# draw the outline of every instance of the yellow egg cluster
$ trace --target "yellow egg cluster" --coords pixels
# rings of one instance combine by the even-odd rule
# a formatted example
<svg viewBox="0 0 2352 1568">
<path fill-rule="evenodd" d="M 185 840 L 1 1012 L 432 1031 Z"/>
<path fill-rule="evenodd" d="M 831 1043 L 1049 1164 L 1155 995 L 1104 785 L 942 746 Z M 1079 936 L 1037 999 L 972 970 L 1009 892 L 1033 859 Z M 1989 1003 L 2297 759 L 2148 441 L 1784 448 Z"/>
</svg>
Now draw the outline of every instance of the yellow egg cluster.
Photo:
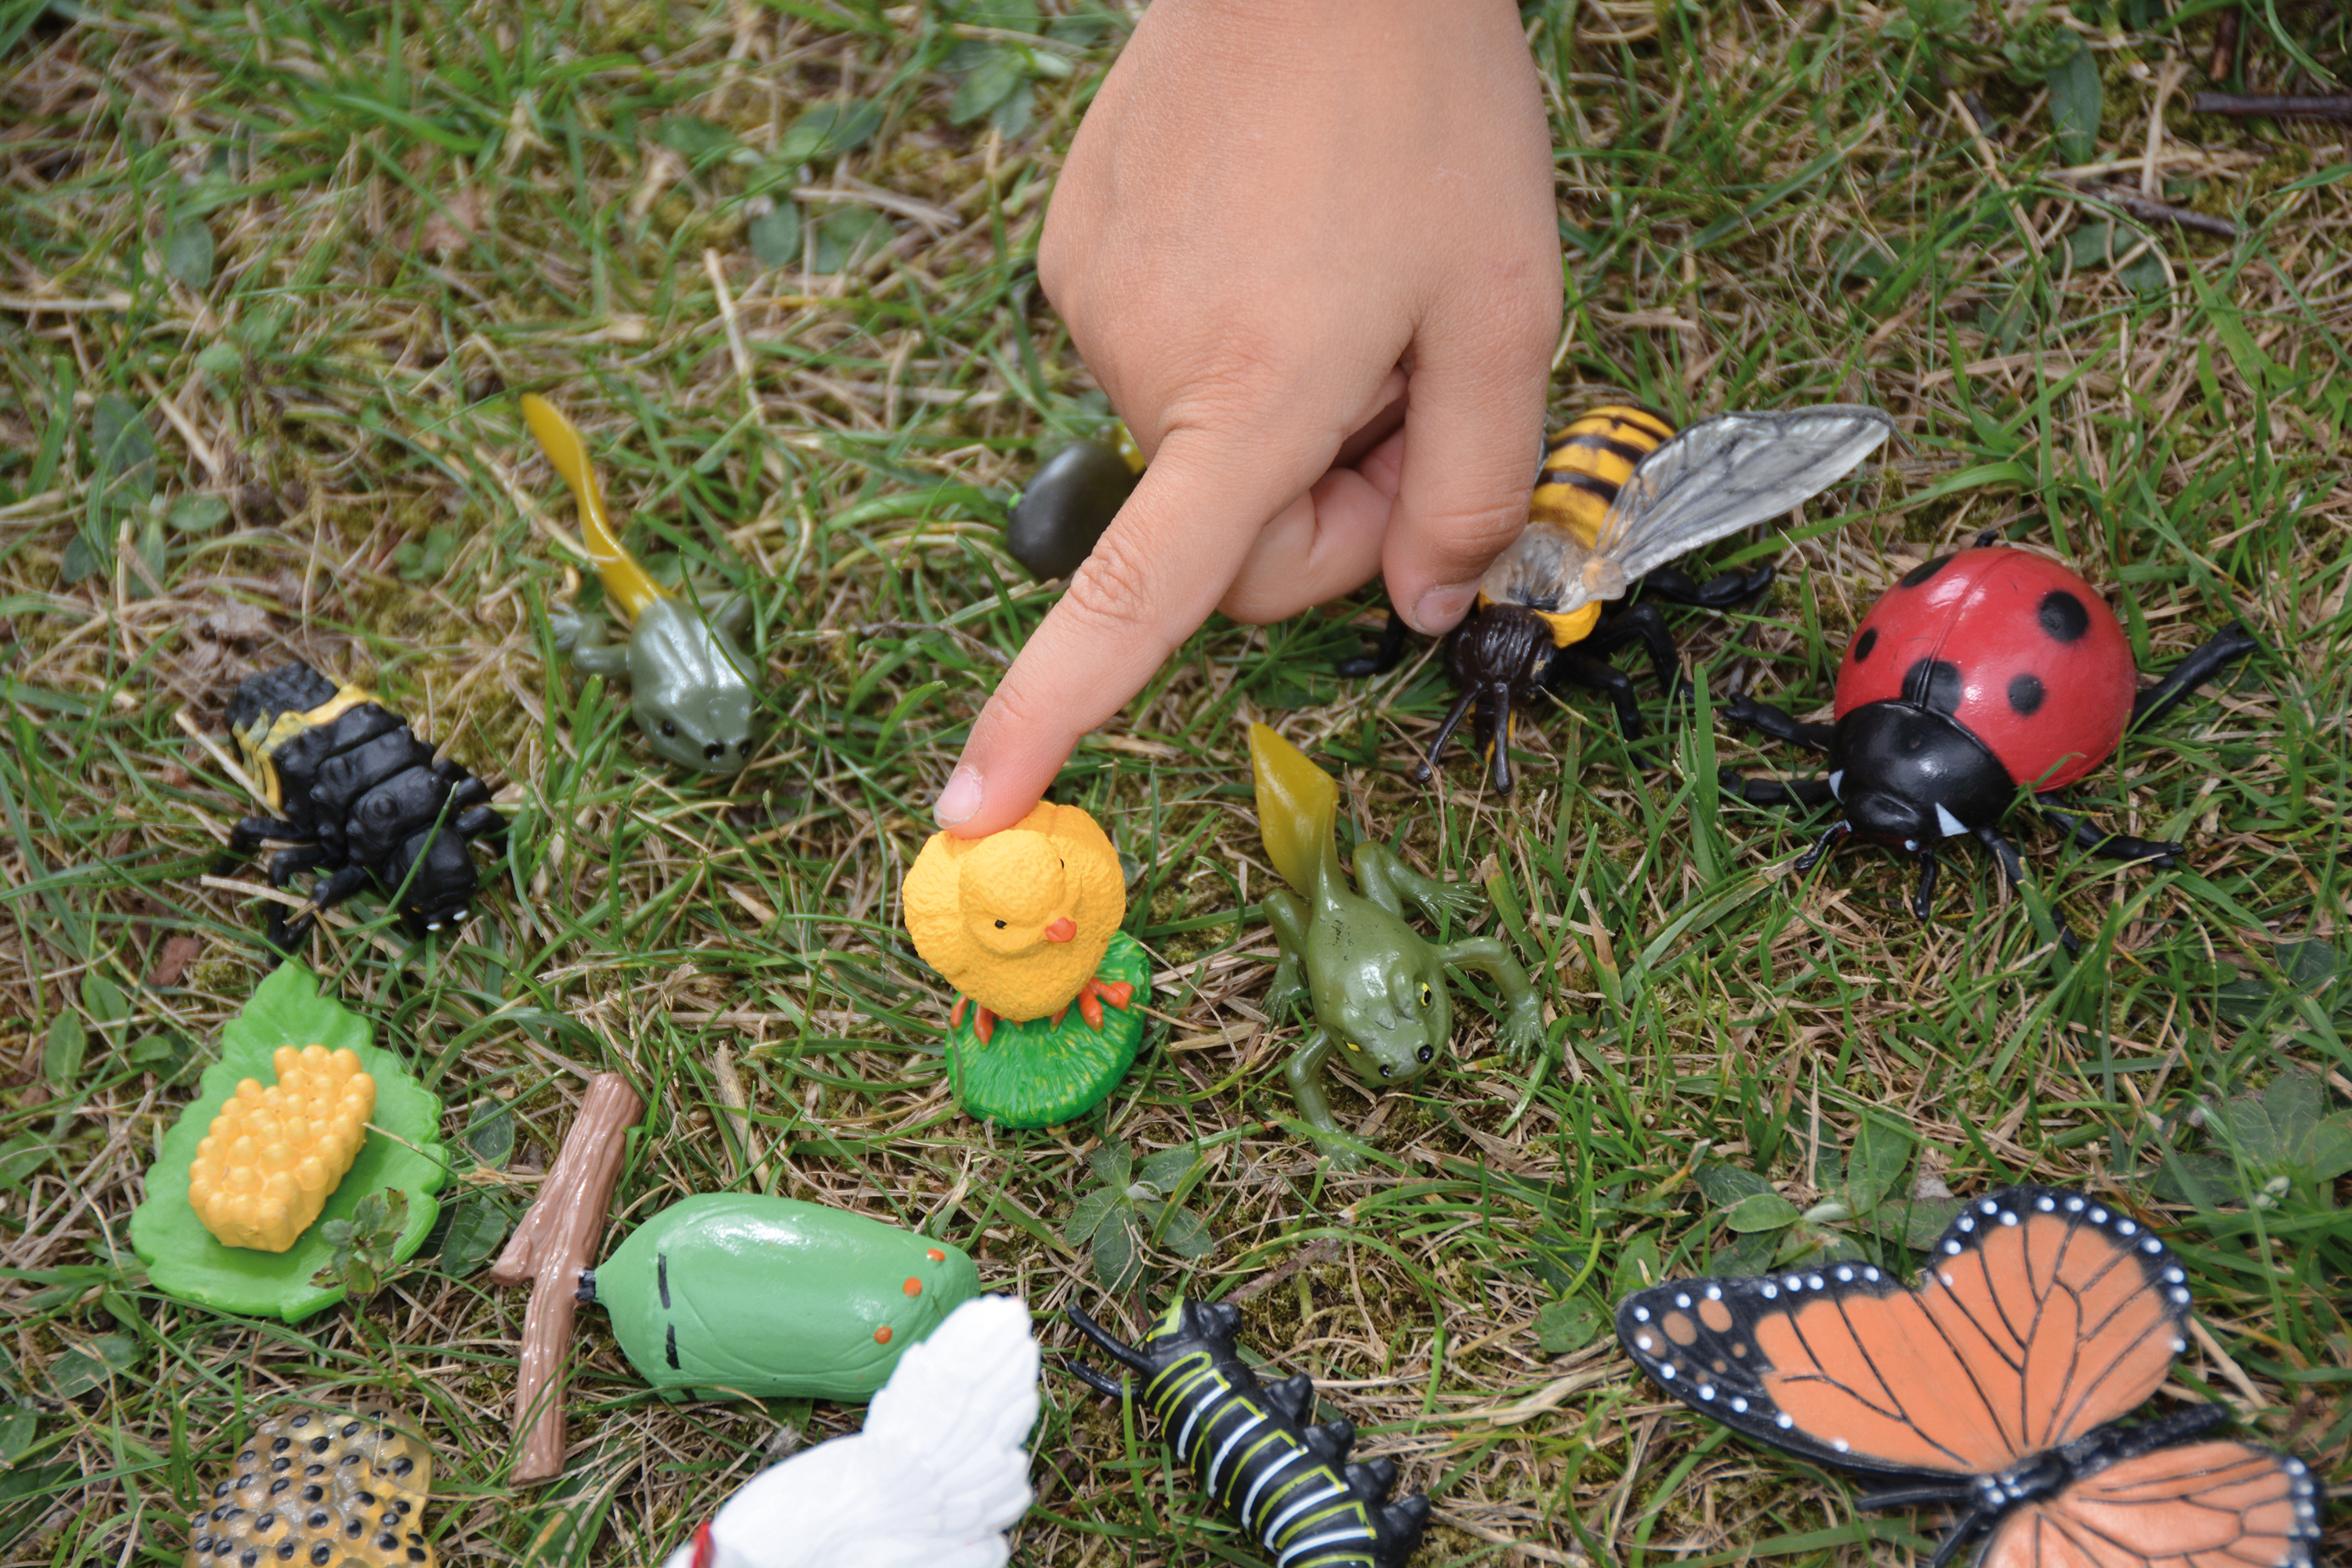
<svg viewBox="0 0 2352 1568">
<path fill-rule="evenodd" d="M 183 1568 L 435 1568 L 438 1554 L 422 1532 L 422 1510 L 431 1489 L 432 1452 L 415 1438 L 372 1419 L 304 1410 L 263 1420 L 236 1458 L 235 1478 L 216 1483 L 206 1508 L 191 1521 L 191 1545 Z"/>
<path fill-rule="evenodd" d="M 375 1084 L 349 1048 L 331 1052 L 316 1044 L 303 1047 L 279 1047 L 273 1056 L 278 1082 L 266 1089 L 254 1079 L 245 1079 L 213 1122 L 190 1169 L 190 1203 L 198 1218 L 224 1245 L 284 1253 L 311 1224 L 358 1154 L 374 1103 Z"/>
</svg>

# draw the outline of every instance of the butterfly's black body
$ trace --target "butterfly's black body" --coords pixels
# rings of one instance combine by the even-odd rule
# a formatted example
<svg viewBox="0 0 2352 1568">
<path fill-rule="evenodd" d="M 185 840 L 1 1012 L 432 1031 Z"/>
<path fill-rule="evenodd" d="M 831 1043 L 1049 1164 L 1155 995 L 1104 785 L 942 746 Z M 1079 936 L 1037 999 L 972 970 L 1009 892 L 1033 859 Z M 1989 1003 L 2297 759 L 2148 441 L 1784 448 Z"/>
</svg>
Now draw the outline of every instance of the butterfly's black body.
<svg viewBox="0 0 2352 1568">
<path fill-rule="evenodd" d="M 488 805 L 489 788 L 454 762 L 438 760 L 404 721 L 358 687 L 338 685 L 303 664 L 289 664 L 249 678 L 233 695 L 226 712 L 229 729 L 274 816 L 247 817 L 235 826 L 225 859 L 242 858 L 268 839 L 296 845 L 270 858 L 270 884 L 283 889 L 307 870 L 326 870 L 311 895 L 317 908 L 329 908 L 360 890 L 370 878 L 400 895 L 402 918 L 413 935 L 454 926 L 465 920 L 478 880 L 468 841 L 503 834 L 505 822 Z M 289 951 L 307 934 L 315 917 L 306 912 L 289 924 L 281 910 L 271 917 L 267 935 L 273 948 Z"/>
<path fill-rule="evenodd" d="M 1180 1299 L 1168 1307 L 1140 1346 L 1130 1347 L 1106 1331 L 1077 1307 L 1067 1310 L 1075 1325 L 1142 1380 L 1140 1394 L 1204 1486 L 1277 1561 L 1278 1568 L 1401 1568 L 1419 1542 L 1430 1510 L 1426 1500 L 1417 1494 L 1386 1502 L 1397 1468 L 1386 1458 L 1347 1464 L 1355 1429 L 1343 1418 L 1313 1426 L 1304 1424 L 1314 1405 L 1313 1383 L 1304 1374 L 1264 1386 L 1234 1349 L 1240 1311 L 1227 1303 L 1205 1304 Z M 1071 1371 L 1097 1391 L 1117 1398 L 1120 1384 L 1080 1365 Z"/>
<path fill-rule="evenodd" d="M 2317 1535 L 2316 1489 L 2300 1460 L 2249 1443 L 2199 1438 L 2231 1417 L 2225 1405 L 2199 1406 L 2132 1426 L 2122 1422 L 2158 1388 L 2185 1346 L 2191 1303 L 2183 1271 L 2152 1232 L 2083 1194 L 2021 1186 L 1971 1202 L 1936 1244 L 1928 1276 L 1916 1289 L 1875 1266 L 1844 1261 L 1755 1278 L 1690 1279 L 1639 1290 L 1618 1306 L 1618 1333 L 1638 1363 L 1682 1402 L 1746 1435 L 1823 1464 L 1886 1479 L 1864 1507 L 1952 1504 L 1963 1512 L 1934 1562 L 1941 1566 L 1972 1538 L 1984 1536 L 1981 1562 L 2004 1567 L 2080 1548 L 2118 1517 L 2135 1520 L 2153 1559 L 2208 1560 L 2165 1538 L 2168 1505 L 2196 1526 L 2228 1536 L 2226 1561 L 2253 1568 L 2307 1568 Z"/>
</svg>

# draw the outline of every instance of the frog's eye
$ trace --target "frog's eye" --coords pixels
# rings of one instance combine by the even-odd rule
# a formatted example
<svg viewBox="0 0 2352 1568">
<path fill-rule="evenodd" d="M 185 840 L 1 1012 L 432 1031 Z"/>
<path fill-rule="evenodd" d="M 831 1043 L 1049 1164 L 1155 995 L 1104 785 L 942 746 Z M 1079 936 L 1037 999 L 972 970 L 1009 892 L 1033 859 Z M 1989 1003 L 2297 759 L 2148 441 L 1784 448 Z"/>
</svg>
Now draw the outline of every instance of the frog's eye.
<svg viewBox="0 0 2352 1568">
<path fill-rule="evenodd" d="M 748 757 L 753 749 L 753 744 L 751 740 L 747 739 L 739 743 L 738 749 L 739 754 Z"/>
<path fill-rule="evenodd" d="M 1417 1053 L 1417 1060 L 1426 1065 L 1433 1059 L 1433 1047 L 1423 1046 Z"/>
<path fill-rule="evenodd" d="M 1380 1068 L 1381 1076 L 1384 1079 L 1391 1078 L 1394 1068 L 1389 1064 L 1383 1064 Z"/>
<path fill-rule="evenodd" d="M 1434 992 L 1431 985 L 1425 983 L 1420 986 L 1419 996 L 1420 1005 L 1425 1009 L 1433 1005 Z"/>
<path fill-rule="evenodd" d="M 665 719 L 660 725 L 660 731 L 666 738 L 675 738 L 677 732 L 677 726 L 673 720 Z"/>
</svg>

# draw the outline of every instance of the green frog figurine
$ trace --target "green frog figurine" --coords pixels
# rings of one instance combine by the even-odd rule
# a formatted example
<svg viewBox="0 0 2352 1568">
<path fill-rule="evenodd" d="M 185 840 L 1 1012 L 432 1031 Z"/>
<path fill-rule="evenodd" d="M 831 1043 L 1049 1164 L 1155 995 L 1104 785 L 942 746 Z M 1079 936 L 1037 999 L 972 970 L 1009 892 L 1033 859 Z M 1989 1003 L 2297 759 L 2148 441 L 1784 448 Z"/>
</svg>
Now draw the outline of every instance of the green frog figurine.
<svg viewBox="0 0 2352 1568">
<path fill-rule="evenodd" d="M 1478 889 L 1418 876 L 1391 849 L 1366 842 L 1355 851 L 1354 867 L 1361 895 L 1351 889 L 1334 841 L 1339 790 L 1330 777 L 1268 727 L 1252 723 L 1250 745 L 1262 838 L 1274 866 L 1293 891 L 1274 890 L 1264 901 L 1283 954 L 1267 999 L 1269 1011 L 1303 995 L 1310 998 L 1317 1028 L 1285 1067 L 1296 1104 L 1336 1166 L 1357 1163 L 1329 1109 L 1320 1077 L 1327 1062 L 1336 1062 L 1369 1086 L 1391 1087 L 1421 1078 L 1450 1042 L 1453 1010 L 1445 973 L 1463 965 L 1485 971 L 1506 999 L 1500 1032 L 1515 1052 L 1539 1048 L 1544 1037 L 1539 1003 L 1523 968 L 1495 938 L 1467 938 L 1443 945 L 1429 942 L 1406 923 L 1402 901 L 1409 898 L 1431 917 L 1467 917 L 1486 906 Z"/>
<path fill-rule="evenodd" d="M 752 721 L 757 701 L 750 681 L 753 667 L 730 636 L 750 607 L 740 595 L 711 616 L 657 584 L 623 547 L 609 521 L 583 439 L 566 416 L 543 398 L 526 394 L 520 400 L 526 421 L 551 463 L 574 493 L 583 539 L 610 599 L 632 623 L 626 645 L 609 645 L 601 617 L 567 616 L 558 621 L 559 644 L 587 674 L 629 679 L 634 715 L 655 752 L 688 768 L 719 773 L 740 772 L 753 749 Z"/>
</svg>

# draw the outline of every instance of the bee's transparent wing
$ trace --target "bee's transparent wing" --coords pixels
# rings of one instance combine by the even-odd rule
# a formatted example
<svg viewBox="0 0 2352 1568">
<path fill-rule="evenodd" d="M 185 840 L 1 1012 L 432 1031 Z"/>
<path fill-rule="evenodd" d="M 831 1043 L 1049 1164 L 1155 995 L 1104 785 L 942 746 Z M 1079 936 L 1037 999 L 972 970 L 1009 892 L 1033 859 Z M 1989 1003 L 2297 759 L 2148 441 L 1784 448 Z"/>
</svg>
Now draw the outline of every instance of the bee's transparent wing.
<svg viewBox="0 0 2352 1568">
<path fill-rule="evenodd" d="M 1830 405 L 1790 412 L 1725 413 L 1687 427 L 1641 462 L 1612 506 L 1596 538 L 1595 553 L 1616 563 L 1629 581 L 1721 537 L 1787 511 L 1849 473 L 1894 431 L 1893 420 L 1880 410 L 1860 405 Z"/>
</svg>

